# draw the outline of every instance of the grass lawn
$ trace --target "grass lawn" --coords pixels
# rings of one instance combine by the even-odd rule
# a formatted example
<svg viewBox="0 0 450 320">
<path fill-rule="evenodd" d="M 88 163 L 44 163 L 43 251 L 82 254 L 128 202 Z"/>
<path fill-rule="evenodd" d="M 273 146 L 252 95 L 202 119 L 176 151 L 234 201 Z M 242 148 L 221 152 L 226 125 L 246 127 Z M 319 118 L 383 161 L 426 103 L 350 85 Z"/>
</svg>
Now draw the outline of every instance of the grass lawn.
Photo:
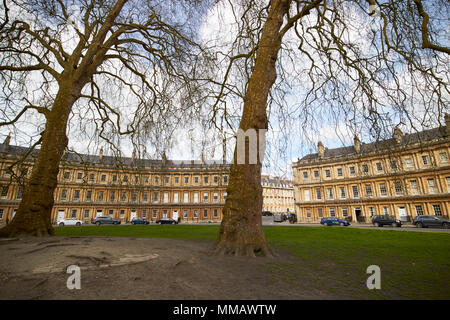
<svg viewBox="0 0 450 320">
<path fill-rule="evenodd" d="M 450 299 L 450 234 L 406 231 L 377 230 L 335 227 L 301 227 L 265 226 L 264 231 L 271 246 L 292 253 L 300 258 L 290 262 L 280 259 L 269 260 L 265 266 L 266 271 L 272 275 L 275 282 L 281 279 L 297 285 L 302 288 L 314 288 L 327 291 L 343 298 L 372 299 Z M 56 236 L 123 236 L 164 238 L 212 241 L 216 239 L 219 229 L 217 225 L 206 226 L 190 225 L 150 225 L 146 226 L 109 226 L 55 227 Z M 367 290 L 366 281 L 370 275 L 365 273 L 368 265 L 378 265 L 381 269 L 381 290 Z"/>
</svg>

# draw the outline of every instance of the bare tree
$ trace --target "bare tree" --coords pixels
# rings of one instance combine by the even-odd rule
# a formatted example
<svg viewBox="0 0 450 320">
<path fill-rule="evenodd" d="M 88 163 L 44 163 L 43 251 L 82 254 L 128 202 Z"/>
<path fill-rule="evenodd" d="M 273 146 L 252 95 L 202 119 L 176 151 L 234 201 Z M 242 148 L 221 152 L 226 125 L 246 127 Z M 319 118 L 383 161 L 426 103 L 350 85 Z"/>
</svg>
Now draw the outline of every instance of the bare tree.
<svg viewBox="0 0 450 320">
<path fill-rule="evenodd" d="M 54 233 L 50 219 L 60 160 L 68 144 L 67 130 L 69 122 L 84 126 L 83 130 L 94 132 L 117 148 L 117 136 L 131 134 L 134 143 L 138 144 L 160 121 L 181 110 L 170 109 L 181 95 L 186 106 L 196 99 L 196 78 L 201 68 L 202 50 L 195 42 L 198 17 L 204 10 L 200 1 L 66 0 L 13 0 L 3 2 L 4 17 L 0 26 L 0 74 L 2 86 L 2 120 L 0 127 L 14 126 L 19 127 L 26 117 L 34 117 L 41 125 L 33 147 L 40 145 L 40 150 L 16 215 L 12 222 L 0 231 L 0 236 L 50 235 Z"/>
<path fill-rule="evenodd" d="M 229 65 L 222 81 L 221 92 L 224 96 L 233 94 L 230 84 L 235 66 L 239 64 L 239 73 L 244 79 L 243 109 L 239 128 L 245 130 L 252 129 L 259 130 L 268 128 L 268 110 L 276 108 L 281 109 L 286 107 L 281 91 L 292 81 L 296 80 L 303 85 L 298 111 L 313 118 L 321 112 L 329 114 L 341 113 L 353 128 L 364 124 L 373 136 L 380 137 L 386 130 L 388 122 L 399 121 L 414 126 L 425 123 L 433 117 L 436 123 L 448 106 L 449 48 L 442 44 L 448 41 L 447 23 L 449 7 L 449 1 L 441 1 L 436 6 L 435 1 L 317 0 L 304 1 L 288 0 L 272 0 L 268 1 L 243 1 L 232 5 L 239 27 L 233 49 L 227 54 Z M 256 254 L 273 255 L 263 234 L 261 223 L 262 198 L 261 181 L 261 163 L 241 165 L 235 162 L 232 166 L 221 228 L 215 247 L 219 253 L 254 256 Z M 217 119 L 226 116 L 226 108 L 218 98 L 213 106 Z M 355 29 L 355 23 L 368 21 L 376 18 L 371 25 L 361 29 L 362 23 Z M 248 158 L 249 147 L 247 142 L 246 153 Z"/>
</svg>

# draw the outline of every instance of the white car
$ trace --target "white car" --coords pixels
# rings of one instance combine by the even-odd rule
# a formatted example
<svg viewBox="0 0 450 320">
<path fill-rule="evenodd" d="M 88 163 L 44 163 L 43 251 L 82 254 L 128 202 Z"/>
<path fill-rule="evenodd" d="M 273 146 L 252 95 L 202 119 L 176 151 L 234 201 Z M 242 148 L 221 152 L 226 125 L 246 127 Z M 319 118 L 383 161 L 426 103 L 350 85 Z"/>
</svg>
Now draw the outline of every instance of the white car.
<svg viewBox="0 0 450 320">
<path fill-rule="evenodd" d="M 83 223 L 83 221 L 75 219 L 76 218 L 66 218 L 58 221 L 57 224 L 60 226 L 73 226 L 73 225 L 77 226 L 81 226 Z"/>
</svg>

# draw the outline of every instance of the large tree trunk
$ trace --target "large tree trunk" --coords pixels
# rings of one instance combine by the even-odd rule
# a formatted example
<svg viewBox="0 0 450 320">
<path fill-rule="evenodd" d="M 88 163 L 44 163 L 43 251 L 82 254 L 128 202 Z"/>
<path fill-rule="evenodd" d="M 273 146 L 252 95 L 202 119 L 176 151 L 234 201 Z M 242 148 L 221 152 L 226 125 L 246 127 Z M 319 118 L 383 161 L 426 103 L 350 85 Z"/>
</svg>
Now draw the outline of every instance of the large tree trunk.
<svg viewBox="0 0 450 320">
<path fill-rule="evenodd" d="M 223 216 L 219 236 L 216 242 L 216 252 L 223 254 L 228 254 L 254 256 L 258 254 L 273 256 L 265 238 L 262 228 L 262 219 L 261 215 L 263 203 L 261 181 L 261 166 L 258 149 L 258 164 L 247 163 L 243 164 L 236 163 L 237 151 L 235 147 L 234 162 L 231 167 L 229 183 L 227 190 L 227 198 L 223 210 Z M 255 129 L 257 133 L 261 129 L 267 129 L 268 123 L 266 111 L 267 98 L 270 90 L 276 79 L 276 62 L 281 43 L 279 33 L 283 20 L 289 9 L 289 0 L 273 0 L 268 17 L 263 27 L 254 69 L 249 81 L 248 88 L 244 100 L 243 113 L 239 128 L 243 130 Z M 249 146 L 246 142 L 246 159 L 249 158 Z"/>
<path fill-rule="evenodd" d="M 72 88 L 69 86 L 60 89 L 52 108 L 47 118 L 46 128 L 43 134 L 42 141 L 42 145 L 35 163 L 28 183 L 25 187 L 23 193 L 23 197 L 16 214 L 13 220 L 4 228 L 0 230 L 0 237 L 15 237 L 27 235 L 34 236 L 45 236 L 54 234 L 54 230 L 51 224 L 51 212 L 54 201 L 54 191 L 57 185 L 57 179 L 61 157 L 67 145 L 68 141 L 66 134 L 66 129 L 68 117 L 73 104 L 77 100 L 77 95 L 73 93 Z"/>
</svg>

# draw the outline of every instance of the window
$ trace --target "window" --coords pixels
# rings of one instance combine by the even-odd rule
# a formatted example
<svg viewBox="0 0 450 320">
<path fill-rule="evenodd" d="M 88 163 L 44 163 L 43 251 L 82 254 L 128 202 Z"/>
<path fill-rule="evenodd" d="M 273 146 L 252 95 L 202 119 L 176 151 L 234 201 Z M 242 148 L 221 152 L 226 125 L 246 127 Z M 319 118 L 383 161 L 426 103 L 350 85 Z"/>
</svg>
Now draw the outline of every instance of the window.
<svg viewBox="0 0 450 320">
<path fill-rule="evenodd" d="M 122 192 L 121 195 L 121 201 L 124 202 L 126 201 L 126 192 Z"/>
<path fill-rule="evenodd" d="M 148 192 L 144 192 L 143 195 L 143 202 L 148 202 Z"/>
<path fill-rule="evenodd" d="M 135 184 L 138 184 L 139 182 L 139 176 L 135 176 Z"/>
<path fill-rule="evenodd" d="M 355 173 L 355 167 L 354 166 L 350 166 L 349 169 L 350 175 L 354 175 Z"/>
<path fill-rule="evenodd" d="M 165 177 L 165 184 L 168 184 L 170 180 L 169 177 Z"/>
<path fill-rule="evenodd" d="M 208 216 L 208 211 L 206 208 L 204 211 L 203 217 L 204 215 L 204 218 L 207 218 Z"/>
<path fill-rule="evenodd" d="M 110 202 L 114 202 L 115 200 L 115 191 L 111 191 L 110 196 Z"/>
<path fill-rule="evenodd" d="M 207 184 L 208 184 L 209 180 L 210 179 L 206 176 L 205 178 L 204 176 L 204 183 Z"/>
<path fill-rule="evenodd" d="M 390 162 L 390 166 L 392 170 L 397 170 L 397 162 L 395 160 L 391 160 Z"/>
<path fill-rule="evenodd" d="M 447 163 L 448 161 L 448 156 L 446 152 L 443 152 L 439 153 L 439 155 L 441 163 Z"/>
<path fill-rule="evenodd" d="M 303 177 L 304 179 L 308 179 L 308 172 L 304 171 L 306 172 L 303 172 Z"/>
<path fill-rule="evenodd" d="M 317 200 L 321 200 L 321 190 L 322 189 L 318 188 L 316 190 L 316 198 Z"/>
<path fill-rule="evenodd" d="M 185 177 L 184 179 L 184 183 L 187 184 L 189 183 L 189 177 Z"/>
<path fill-rule="evenodd" d="M 74 201 L 79 201 L 80 199 L 80 190 L 75 190 L 74 193 Z"/>
<path fill-rule="evenodd" d="M 415 195 L 419 194 L 419 190 L 418 188 L 417 181 L 415 180 L 410 180 L 411 193 L 414 195 Z"/>
<path fill-rule="evenodd" d="M 164 192 L 164 196 L 163 201 L 164 203 L 168 203 L 169 201 L 169 196 L 168 192 Z"/>
<path fill-rule="evenodd" d="M 153 195 L 153 202 L 156 203 L 158 202 L 158 192 L 154 192 Z"/>
<path fill-rule="evenodd" d="M 227 198 L 227 192 L 224 192 L 224 200 L 228 199 Z"/>
<path fill-rule="evenodd" d="M 2 198 L 6 198 L 7 196 L 9 187 L 8 186 L 4 186 L 2 187 L 1 196 Z"/>
<path fill-rule="evenodd" d="M 338 168 L 337 170 L 337 174 L 338 176 L 342 176 L 343 174 L 342 168 Z"/>
<path fill-rule="evenodd" d="M 390 214 L 390 210 L 389 207 L 385 207 L 387 206 L 383 207 L 384 216 L 385 215 L 389 215 Z"/>
<path fill-rule="evenodd" d="M 216 183 L 217 185 L 218 181 L 218 177 L 216 176 L 214 176 L 214 183 Z"/>
<path fill-rule="evenodd" d="M 332 188 L 328 188 L 327 191 L 328 199 L 331 199 L 329 200 L 333 199 L 333 192 Z"/>
<path fill-rule="evenodd" d="M 142 213 L 142 217 L 145 218 L 146 218 L 146 209 L 143 209 Z"/>
<path fill-rule="evenodd" d="M 188 212 L 187 210 L 183 210 L 183 218 L 187 218 Z"/>
<path fill-rule="evenodd" d="M 416 212 L 416 214 L 419 216 L 424 214 L 423 210 L 422 205 L 417 205 L 415 206 Z"/>
<path fill-rule="evenodd" d="M 377 171 L 381 172 L 379 171 L 382 171 L 382 166 L 381 162 L 378 162 L 376 163 Z"/>
<path fill-rule="evenodd" d="M 199 178 L 198 177 L 194 177 L 194 183 L 197 184 L 199 183 Z"/>
<path fill-rule="evenodd" d="M 92 181 L 94 181 L 95 177 L 95 175 L 94 174 L 90 174 L 89 176 L 89 180 Z"/>
<path fill-rule="evenodd" d="M 101 176 L 101 182 L 105 182 L 106 180 L 106 176 L 107 175 L 103 174 Z"/>
<path fill-rule="evenodd" d="M 115 182 L 117 181 L 117 175 L 113 175 L 112 177 L 112 181 Z"/>
<path fill-rule="evenodd" d="M 174 179 L 174 183 L 177 184 L 179 184 L 179 177 L 175 177 Z"/>
<path fill-rule="evenodd" d="M 72 218 L 76 218 L 77 212 L 77 211 L 78 210 L 74 209 L 73 208 L 71 216 Z"/>
<path fill-rule="evenodd" d="M 178 203 L 179 201 L 179 196 L 178 192 L 174 192 L 174 197 L 173 201 L 174 203 Z"/>
<path fill-rule="evenodd" d="M 104 191 L 100 191 L 98 195 L 98 201 L 103 201 L 104 197 Z"/>
<path fill-rule="evenodd" d="M 428 165 L 429 163 L 429 159 L 427 155 L 423 155 L 422 157 L 422 161 L 424 165 Z"/>
<path fill-rule="evenodd" d="M 77 179 L 80 180 L 82 179 L 82 172 L 78 172 L 77 175 Z"/>
<path fill-rule="evenodd" d="M 330 170 L 326 169 L 328 170 L 325 170 L 325 175 L 327 178 L 331 177 L 331 173 Z"/>
<path fill-rule="evenodd" d="M 198 211 L 196 210 L 194 210 L 193 214 L 194 218 L 197 218 L 198 216 Z"/>
<path fill-rule="evenodd" d="M 371 217 L 375 215 L 375 208 L 373 207 L 369 207 L 369 216 Z"/>
<path fill-rule="evenodd" d="M 225 176 L 224 179 L 224 183 L 227 184 L 228 180 L 228 176 Z"/>
<path fill-rule="evenodd" d="M 371 184 L 366 184 L 365 187 L 366 192 L 366 196 L 369 197 L 373 196 L 372 188 Z"/>
<path fill-rule="evenodd" d="M 306 208 L 306 214 L 307 218 L 311 218 L 311 209 L 310 208 Z"/>
<path fill-rule="evenodd" d="M 383 183 L 382 182 L 379 186 L 380 191 L 380 195 L 382 196 L 386 196 L 387 194 L 386 185 Z"/>
<path fill-rule="evenodd" d="M 216 192 L 214 192 L 214 203 L 217 203 L 218 201 L 218 193 Z"/>
<path fill-rule="evenodd" d="M 340 197 L 341 199 L 345 199 L 346 198 L 345 187 L 340 187 Z"/>
<path fill-rule="evenodd" d="M 194 203 L 198 203 L 198 192 L 195 192 L 194 195 Z"/>
<path fill-rule="evenodd" d="M 64 176 L 63 176 L 65 180 L 71 179 L 70 178 L 70 172 L 64 172 Z"/>
<path fill-rule="evenodd" d="M 342 208 L 342 215 L 343 217 L 347 217 L 348 215 L 348 209 L 346 208 Z"/>
<path fill-rule="evenodd" d="M 186 203 L 190 202 L 189 201 L 189 196 L 188 192 L 185 192 L 184 194 L 184 198 L 183 202 Z"/>
<path fill-rule="evenodd" d="M 214 217 L 216 217 L 217 219 L 218 215 L 218 210 L 216 209 L 214 209 L 213 213 Z"/>
<path fill-rule="evenodd" d="M 61 200 L 63 201 L 67 200 L 67 190 L 65 189 L 63 189 L 61 193 Z"/>
<path fill-rule="evenodd" d="M 310 201 L 310 191 L 308 190 L 304 190 L 304 200 L 306 201 Z"/>
<path fill-rule="evenodd" d="M 155 180 L 154 178 L 155 184 L 159 184 L 159 177 L 157 176 L 155 176 Z"/>
<path fill-rule="evenodd" d="M 126 174 L 123 178 L 123 182 L 128 182 L 128 177 Z"/>
<path fill-rule="evenodd" d="M 412 168 L 413 166 L 413 160 L 411 158 L 407 158 L 406 160 L 405 158 L 405 163 L 407 168 Z"/>
<path fill-rule="evenodd" d="M 394 186 L 396 194 L 397 195 L 402 195 L 403 193 L 402 186 L 401 182 L 397 181 L 398 182 L 394 182 Z"/>
<path fill-rule="evenodd" d="M 441 208 L 440 205 L 433 205 L 433 209 L 436 216 L 442 216 Z"/>
<path fill-rule="evenodd" d="M 153 218 L 156 218 L 157 216 L 157 210 L 153 210 Z"/>
<path fill-rule="evenodd" d="M 90 210 L 89 209 L 85 209 L 84 214 L 84 218 L 86 218 L 84 219 L 89 218 L 90 212 Z"/>
<path fill-rule="evenodd" d="M 367 164 L 363 164 L 362 167 L 363 174 L 364 173 L 368 173 L 369 169 L 368 171 L 368 165 Z"/>
<path fill-rule="evenodd" d="M 335 217 L 335 208 L 330 208 L 329 211 L 331 217 Z"/>
<path fill-rule="evenodd" d="M 435 183 L 434 179 L 427 179 L 428 187 L 430 193 L 436 193 L 437 189 L 436 191 Z"/>
<path fill-rule="evenodd" d="M 108 211 L 108 215 L 111 217 L 113 217 L 114 211 L 115 210 L 111 209 L 109 210 Z"/>
<path fill-rule="evenodd" d="M 352 186 L 353 196 L 354 198 L 358 198 L 359 196 L 358 187 L 356 186 Z"/>
<path fill-rule="evenodd" d="M 21 187 L 18 188 L 17 199 L 22 199 L 23 193 L 23 187 L 19 186 Z"/>
<path fill-rule="evenodd" d="M 322 208 L 318 208 L 318 217 L 322 217 L 323 216 L 323 212 Z"/>
<path fill-rule="evenodd" d="M 319 171 L 317 170 L 314 171 L 314 176 L 315 178 L 319 178 Z"/>
<path fill-rule="evenodd" d="M 147 185 L 149 182 L 149 177 L 147 176 L 145 176 L 144 180 Z"/>
<path fill-rule="evenodd" d="M 137 192 L 132 192 L 132 202 L 137 202 Z"/>
<path fill-rule="evenodd" d="M 3 217 L 4 209 L 0 209 L 0 220 L 4 218 Z"/>
</svg>

